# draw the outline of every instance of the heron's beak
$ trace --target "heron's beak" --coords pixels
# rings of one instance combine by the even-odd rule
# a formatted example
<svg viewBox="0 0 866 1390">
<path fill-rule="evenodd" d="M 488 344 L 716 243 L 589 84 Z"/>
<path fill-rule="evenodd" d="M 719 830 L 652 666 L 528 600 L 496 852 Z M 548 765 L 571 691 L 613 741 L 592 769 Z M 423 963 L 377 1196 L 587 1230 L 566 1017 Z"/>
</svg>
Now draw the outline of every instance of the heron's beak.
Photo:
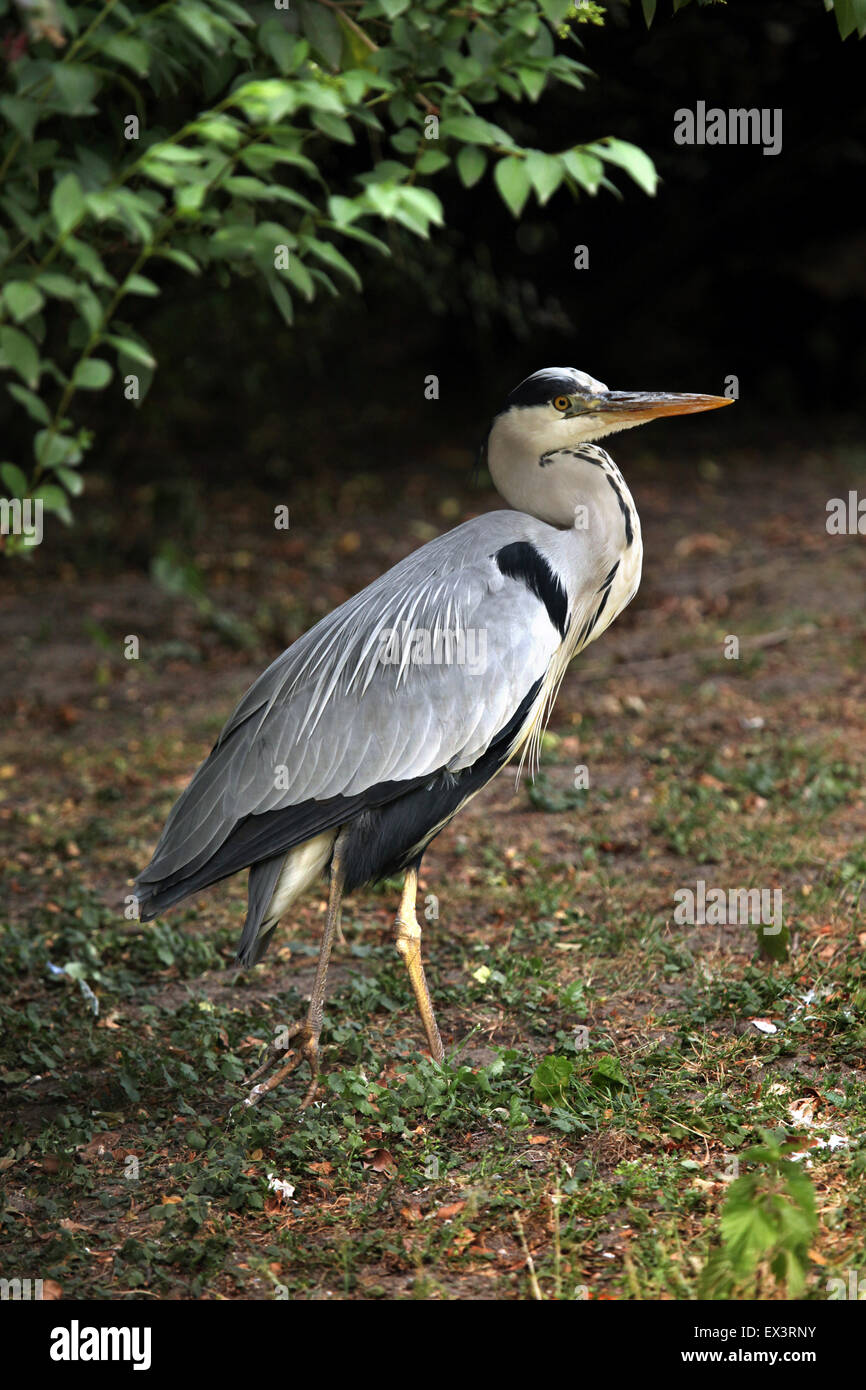
<svg viewBox="0 0 866 1390">
<path fill-rule="evenodd" d="M 626 425 L 636 424 L 663 416 L 702 412 L 733 403 L 733 398 L 698 394 L 651 392 L 622 392 L 612 391 L 596 397 L 576 398 L 574 404 L 574 414 L 597 413 Z"/>
</svg>

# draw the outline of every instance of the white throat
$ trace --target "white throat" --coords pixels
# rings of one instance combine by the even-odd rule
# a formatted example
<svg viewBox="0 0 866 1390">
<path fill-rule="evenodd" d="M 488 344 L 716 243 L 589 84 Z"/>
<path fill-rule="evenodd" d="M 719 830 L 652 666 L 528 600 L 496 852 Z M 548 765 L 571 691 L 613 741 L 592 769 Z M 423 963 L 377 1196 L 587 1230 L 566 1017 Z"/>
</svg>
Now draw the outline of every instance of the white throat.
<svg viewBox="0 0 866 1390">
<path fill-rule="evenodd" d="M 513 507 L 559 528 L 573 527 L 578 507 L 593 507 L 601 501 L 603 512 L 608 512 L 612 494 L 604 475 L 605 471 L 613 474 L 632 511 L 635 507 L 622 476 L 608 453 L 588 442 L 613 431 L 611 426 L 605 429 L 597 419 L 551 420 L 535 410 L 514 409 L 497 416 L 487 442 L 488 467 L 498 492 Z"/>
</svg>

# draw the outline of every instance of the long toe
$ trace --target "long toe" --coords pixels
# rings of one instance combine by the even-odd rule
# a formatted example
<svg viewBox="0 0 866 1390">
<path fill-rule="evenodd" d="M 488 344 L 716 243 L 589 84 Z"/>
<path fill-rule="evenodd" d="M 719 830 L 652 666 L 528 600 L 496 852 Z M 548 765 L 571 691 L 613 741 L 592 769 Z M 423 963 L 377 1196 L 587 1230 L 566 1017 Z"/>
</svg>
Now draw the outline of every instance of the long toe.
<svg viewBox="0 0 866 1390">
<path fill-rule="evenodd" d="M 312 1074 L 311 1082 L 303 1101 L 302 1109 L 311 1103 L 318 1085 L 319 1070 L 318 1059 L 318 1042 L 308 1024 L 298 1024 L 290 1033 L 289 1037 L 297 1037 L 298 1041 L 290 1050 L 288 1059 L 266 1080 L 254 1085 L 243 1103 L 248 1107 L 257 1104 L 268 1094 L 297 1069 L 305 1059 L 309 1064 Z M 253 1081 L 266 1070 L 273 1066 L 279 1054 L 275 1054 L 268 1057 L 264 1063 L 252 1074 L 249 1081 Z"/>
</svg>

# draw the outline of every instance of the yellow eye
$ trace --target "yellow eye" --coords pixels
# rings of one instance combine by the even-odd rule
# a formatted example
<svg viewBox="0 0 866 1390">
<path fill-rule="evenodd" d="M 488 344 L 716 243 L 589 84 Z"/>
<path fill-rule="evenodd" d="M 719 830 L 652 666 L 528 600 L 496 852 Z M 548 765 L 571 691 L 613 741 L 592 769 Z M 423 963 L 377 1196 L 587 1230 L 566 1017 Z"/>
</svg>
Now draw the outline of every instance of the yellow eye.
<svg viewBox="0 0 866 1390">
<path fill-rule="evenodd" d="M 568 397 L 563 395 L 555 397 L 552 403 L 554 407 L 557 411 L 564 412 L 568 409 L 571 403 Z"/>
</svg>

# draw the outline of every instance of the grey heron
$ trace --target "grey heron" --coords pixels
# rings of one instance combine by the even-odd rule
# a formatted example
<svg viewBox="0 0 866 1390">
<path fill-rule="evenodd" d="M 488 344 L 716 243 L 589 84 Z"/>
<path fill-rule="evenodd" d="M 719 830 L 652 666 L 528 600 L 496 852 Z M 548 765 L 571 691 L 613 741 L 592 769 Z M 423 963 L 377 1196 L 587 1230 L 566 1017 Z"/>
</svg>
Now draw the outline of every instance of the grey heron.
<svg viewBox="0 0 866 1390">
<path fill-rule="evenodd" d="M 273 662 L 244 696 L 170 813 L 150 863 L 134 883 L 142 921 L 248 866 L 248 908 L 237 957 L 247 967 L 261 959 L 283 914 L 325 874 L 329 881 L 327 912 L 308 1015 L 281 1040 L 294 1042 L 287 1061 L 251 1091 L 247 1104 L 257 1101 L 306 1058 L 313 1074 L 303 1105 L 317 1092 L 325 983 L 343 895 L 371 881 L 406 872 L 395 924 L 396 949 L 405 961 L 431 1055 L 439 1063 L 445 1055 L 424 973 L 416 900 L 419 866 L 427 846 L 465 804 L 518 754 L 533 768 L 561 681 L 572 658 L 601 635 L 634 596 L 642 574 L 641 526 L 629 488 L 611 457 L 595 440 L 661 416 L 698 412 L 729 404 L 731 398 L 705 395 L 614 391 L 575 368 L 547 368 L 528 377 L 512 391 L 490 426 L 485 448 L 492 481 L 511 508 L 481 515 L 426 543 L 320 621 Z M 275 1050 L 251 1078 L 252 1082 L 278 1059 Z"/>
</svg>

